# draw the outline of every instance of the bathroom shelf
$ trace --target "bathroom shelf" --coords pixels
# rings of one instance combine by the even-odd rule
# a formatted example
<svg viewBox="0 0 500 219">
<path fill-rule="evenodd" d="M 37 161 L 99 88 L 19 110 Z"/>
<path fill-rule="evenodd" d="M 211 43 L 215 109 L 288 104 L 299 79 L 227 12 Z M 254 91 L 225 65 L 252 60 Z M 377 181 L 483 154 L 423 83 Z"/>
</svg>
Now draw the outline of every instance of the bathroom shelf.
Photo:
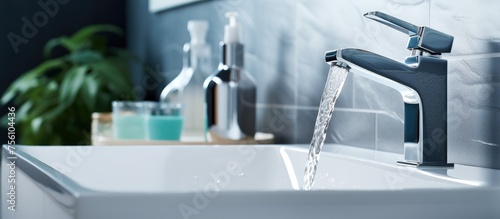
<svg viewBox="0 0 500 219">
<path fill-rule="evenodd" d="M 255 134 L 254 138 L 249 138 L 238 140 L 218 139 L 214 138 L 210 141 L 205 141 L 197 137 L 182 137 L 181 141 L 171 141 L 149 140 L 128 140 L 107 138 L 93 139 L 92 145 L 97 146 L 115 146 L 119 145 L 121 146 L 128 145 L 126 146 L 149 145 L 161 145 L 165 146 L 186 145 L 223 145 L 246 144 L 274 144 L 274 135 L 269 133 L 259 133 L 259 132 Z"/>
</svg>

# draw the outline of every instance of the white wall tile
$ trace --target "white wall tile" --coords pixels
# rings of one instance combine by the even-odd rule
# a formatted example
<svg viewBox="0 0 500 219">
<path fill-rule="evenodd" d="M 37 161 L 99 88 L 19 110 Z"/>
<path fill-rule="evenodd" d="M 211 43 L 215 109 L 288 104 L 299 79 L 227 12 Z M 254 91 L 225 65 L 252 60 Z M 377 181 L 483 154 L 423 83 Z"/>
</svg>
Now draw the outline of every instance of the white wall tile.
<svg viewBox="0 0 500 219">
<path fill-rule="evenodd" d="M 500 1 L 490 0 L 481 0 L 471 1 L 461 0 L 457 1 L 437 0 L 431 0 L 431 27 L 438 30 L 442 31 L 455 37 L 452 52 L 453 55 L 473 54 L 483 53 L 500 52 L 500 27 L 499 23 L 500 19 Z M 490 44 L 497 43 L 496 47 Z"/>
<path fill-rule="evenodd" d="M 500 58 L 488 58 L 486 59 L 455 60 L 449 62 L 448 93 L 448 136 L 449 145 L 458 150 L 463 150 L 464 147 L 483 146 L 494 146 L 500 148 L 500 97 Z"/>
</svg>

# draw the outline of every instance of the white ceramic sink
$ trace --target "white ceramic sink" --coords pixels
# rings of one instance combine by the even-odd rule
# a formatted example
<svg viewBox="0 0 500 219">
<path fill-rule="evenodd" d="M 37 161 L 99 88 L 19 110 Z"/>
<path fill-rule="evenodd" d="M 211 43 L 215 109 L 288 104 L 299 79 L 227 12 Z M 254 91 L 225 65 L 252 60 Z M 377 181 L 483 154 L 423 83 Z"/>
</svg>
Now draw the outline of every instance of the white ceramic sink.
<svg viewBox="0 0 500 219">
<path fill-rule="evenodd" d="M 489 169 L 456 165 L 452 168 L 415 168 L 395 165 L 401 155 L 333 145 L 329 146 L 334 152 L 326 152 L 322 154 L 313 191 L 301 191 L 304 167 L 308 151 L 305 147 L 272 145 L 262 146 L 246 145 L 241 146 L 139 146 L 85 147 L 28 147 L 18 146 L 16 163 L 17 173 L 16 213 L 6 210 L 8 203 L 2 201 L 2 218 L 101 219 L 117 218 L 124 219 L 145 218 L 149 219 L 182 218 L 387 218 L 500 218 L 500 171 Z M 7 184 L 6 148 L 4 147 L 2 163 L 2 200 L 6 200 Z"/>
</svg>

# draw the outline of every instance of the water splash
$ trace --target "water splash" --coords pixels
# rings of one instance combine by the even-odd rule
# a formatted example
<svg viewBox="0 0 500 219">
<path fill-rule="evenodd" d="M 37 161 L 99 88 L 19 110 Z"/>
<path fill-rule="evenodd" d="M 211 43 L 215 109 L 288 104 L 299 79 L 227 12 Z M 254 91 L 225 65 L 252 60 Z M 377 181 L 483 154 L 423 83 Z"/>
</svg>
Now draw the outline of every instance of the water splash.
<svg viewBox="0 0 500 219">
<path fill-rule="evenodd" d="M 326 132 L 334 109 L 335 103 L 341 91 L 349 70 L 345 68 L 332 65 L 329 71 L 328 77 L 321 100 L 312 140 L 310 146 L 310 148 L 304 176 L 304 190 L 310 190 L 313 185 L 318 162 L 320 157 L 320 153 L 326 137 Z"/>
</svg>

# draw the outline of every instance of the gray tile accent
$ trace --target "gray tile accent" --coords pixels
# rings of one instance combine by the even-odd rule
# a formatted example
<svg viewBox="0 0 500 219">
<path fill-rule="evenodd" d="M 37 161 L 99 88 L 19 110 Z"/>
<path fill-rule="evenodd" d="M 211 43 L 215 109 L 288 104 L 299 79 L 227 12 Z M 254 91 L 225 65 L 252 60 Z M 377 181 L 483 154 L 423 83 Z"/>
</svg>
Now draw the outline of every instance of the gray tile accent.
<svg viewBox="0 0 500 219">
<path fill-rule="evenodd" d="M 299 123 L 297 123 L 297 110 L 293 108 L 271 107 L 259 107 L 257 110 L 257 132 L 272 133 L 275 135 L 275 139 L 276 143 L 286 144 L 289 143 L 296 143 L 296 133 L 298 129 L 297 127 Z"/>
<path fill-rule="evenodd" d="M 402 154 L 404 151 L 404 123 L 402 119 L 389 114 L 384 112 L 376 114 L 377 128 L 377 135 L 376 144 L 377 150 L 392 152 Z"/>
<path fill-rule="evenodd" d="M 332 140 L 327 143 L 334 143 L 355 146 L 370 149 L 376 149 L 376 114 L 367 112 L 358 112 L 338 110 L 339 111 L 334 111 L 331 122 L 328 132 L 328 136 Z"/>
<path fill-rule="evenodd" d="M 295 143 L 305 144 L 309 144 L 311 142 L 314 130 L 314 127 L 316 119 L 318 112 L 317 108 L 316 110 L 301 110 L 297 111 L 297 124 L 300 124 L 300 129 L 298 128 L 296 132 L 295 141 Z"/>
<path fill-rule="evenodd" d="M 372 149 L 375 149 L 376 131 L 375 125 L 376 119 L 376 113 L 372 112 L 358 112 L 343 108 L 339 108 L 333 113 L 327 132 L 327 136 L 325 142 L 355 146 Z M 300 131 L 297 132 L 296 137 L 296 143 L 310 143 L 313 135 L 314 125 L 317 115 L 317 110 L 299 110 L 297 124 L 300 124 Z"/>
<path fill-rule="evenodd" d="M 499 160 L 500 154 L 500 98 L 500 58 L 486 58 L 480 59 L 453 60 L 449 62 L 448 93 L 448 131 L 449 159 L 457 163 L 479 166 L 486 166 L 494 168 L 500 168 L 500 164 Z M 474 150 L 476 153 L 469 153 Z"/>
</svg>

